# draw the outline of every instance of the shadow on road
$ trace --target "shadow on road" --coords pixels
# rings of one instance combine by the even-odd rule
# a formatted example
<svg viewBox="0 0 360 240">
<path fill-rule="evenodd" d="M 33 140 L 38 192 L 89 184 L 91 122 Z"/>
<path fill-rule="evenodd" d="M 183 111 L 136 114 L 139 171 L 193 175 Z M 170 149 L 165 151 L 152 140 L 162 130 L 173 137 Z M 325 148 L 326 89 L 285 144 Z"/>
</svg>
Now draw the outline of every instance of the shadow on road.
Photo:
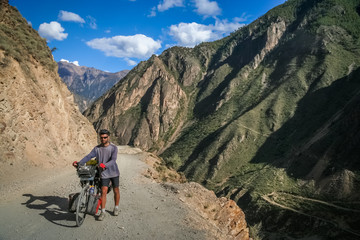
<svg viewBox="0 0 360 240">
<path fill-rule="evenodd" d="M 24 197 L 30 197 L 25 203 L 21 203 L 30 209 L 39 210 L 45 210 L 40 215 L 44 216 L 47 220 L 57 225 L 65 227 L 76 227 L 76 225 L 72 225 L 75 221 L 75 214 L 68 212 L 68 199 L 63 197 L 55 196 L 35 196 L 31 194 L 23 194 Z"/>
</svg>

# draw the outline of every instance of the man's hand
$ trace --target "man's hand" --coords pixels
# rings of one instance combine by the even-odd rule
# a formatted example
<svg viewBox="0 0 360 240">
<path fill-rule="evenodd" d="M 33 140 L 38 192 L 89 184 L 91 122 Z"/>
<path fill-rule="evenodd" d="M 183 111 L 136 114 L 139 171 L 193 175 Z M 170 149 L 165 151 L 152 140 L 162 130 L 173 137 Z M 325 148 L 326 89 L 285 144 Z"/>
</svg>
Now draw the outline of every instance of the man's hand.
<svg viewBox="0 0 360 240">
<path fill-rule="evenodd" d="M 78 165 L 78 162 L 76 161 L 75 161 L 71 164 L 75 167 L 79 166 Z"/>
<path fill-rule="evenodd" d="M 106 167 L 103 163 L 100 163 L 99 166 L 101 168 L 104 170 Z"/>
</svg>

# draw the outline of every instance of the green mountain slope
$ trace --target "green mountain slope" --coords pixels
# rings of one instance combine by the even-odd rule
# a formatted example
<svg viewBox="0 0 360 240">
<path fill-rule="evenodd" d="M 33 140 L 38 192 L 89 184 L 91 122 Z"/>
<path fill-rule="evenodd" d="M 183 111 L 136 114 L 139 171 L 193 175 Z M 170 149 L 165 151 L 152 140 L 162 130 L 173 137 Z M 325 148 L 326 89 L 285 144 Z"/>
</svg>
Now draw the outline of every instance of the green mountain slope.
<svg viewBox="0 0 360 240">
<path fill-rule="evenodd" d="M 108 127 L 114 131 L 120 144 L 130 144 L 159 153 L 168 164 L 184 172 L 189 179 L 200 182 L 220 195 L 228 196 L 236 200 L 246 213 L 247 221 L 258 228 L 262 226 L 260 235 L 276 238 L 289 236 L 293 237 L 316 236 L 320 238 L 357 239 L 360 235 L 356 227 L 359 223 L 359 162 L 359 146 L 360 40 L 360 1 L 350 0 L 289 0 L 284 4 L 275 8 L 251 24 L 218 41 L 201 44 L 192 49 L 175 47 L 138 65 L 126 78 L 98 101 L 85 113 L 97 128 Z"/>
</svg>

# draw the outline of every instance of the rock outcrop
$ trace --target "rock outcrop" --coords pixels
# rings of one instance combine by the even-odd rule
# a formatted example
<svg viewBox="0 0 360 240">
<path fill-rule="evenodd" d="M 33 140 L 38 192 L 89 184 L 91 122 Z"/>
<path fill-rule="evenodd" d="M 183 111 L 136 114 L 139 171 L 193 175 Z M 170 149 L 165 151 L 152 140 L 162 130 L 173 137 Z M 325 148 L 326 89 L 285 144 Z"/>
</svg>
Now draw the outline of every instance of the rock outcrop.
<svg viewBox="0 0 360 240">
<path fill-rule="evenodd" d="M 195 182 L 187 182 L 183 175 L 178 173 L 172 169 L 166 168 L 161 160 L 149 153 L 146 159 L 146 163 L 150 166 L 144 174 L 147 177 L 153 179 L 157 182 L 161 183 L 163 187 L 174 194 L 176 194 L 180 201 L 184 202 L 190 209 L 201 217 L 201 222 L 197 225 L 195 227 L 205 231 L 209 231 L 220 240 L 249 240 L 249 230 L 245 218 L 244 212 L 237 206 L 236 202 L 227 198 L 223 197 L 218 198 L 213 191 L 207 189 Z M 205 219 L 206 224 L 203 223 Z"/>
<path fill-rule="evenodd" d="M 81 114 L 73 101 L 73 96 L 62 81 L 57 73 L 57 63 L 53 60 L 51 52 L 46 43 L 27 22 L 14 7 L 10 6 L 7 1 L 2 1 L 0 7 L 0 133 L 3 142 L 0 146 L 0 170 L 1 180 L 5 179 L 12 175 L 20 176 L 31 167 L 43 167 L 62 166 L 80 158 L 96 144 L 96 133 L 89 121 Z"/>
<path fill-rule="evenodd" d="M 58 64 L 58 72 L 61 78 L 68 87 L 70 91 L 74 94 L 75 99 L 75 103 L 79 106 L 80 111 L 82 112 L 88 108 L 95 100 L 101 96 L 106 92 L 124 77 L 130 71 L 125 70 L 114 73 L 105 72 L 94 68 L 83 66 L 78 66 L 72 63 L 64 61 L 60 61 Z"/>
<path fill-rule="evenodd" d="M 178 195 L 180 200 L 185 203 L 211 224 L 214 226 L 212 230 L 218 231 L 219 237 L 218 239 L 249 240 L 249 230 L 246 222 L 244 213 L 233 200 L 223 197 L 218 198 L 213 191 L 208 190 L 199 184 L 194 182 L 181 184 L 165 183 L 163 187 L 171 189 Z"/>
</svg>

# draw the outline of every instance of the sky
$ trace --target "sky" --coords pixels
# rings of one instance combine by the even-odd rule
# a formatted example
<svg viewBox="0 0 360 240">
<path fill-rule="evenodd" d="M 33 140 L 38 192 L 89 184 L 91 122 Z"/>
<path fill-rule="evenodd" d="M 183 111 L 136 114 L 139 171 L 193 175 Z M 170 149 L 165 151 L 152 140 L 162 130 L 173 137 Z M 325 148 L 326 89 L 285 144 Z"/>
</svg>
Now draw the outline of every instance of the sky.
<svg viewBox="0 0 360 240">
<path fill-rule="evenodd" d="M 104 71 L 115 72 L 126 70 L 130 70 L 140 62 L 148 59 L 154 54 L 159 55 L 168 48 L 174 46 L 194 47 L 200 43 L 213 41 L 224 37 L 255 20 L 274 7 L 285 2 L 285 0 L 149 0 L 64 0 L 57 1 L 53 0 L 9 0 L 9 4 L 16 7 L 32 27 L 39 32 L 40 36 L 46 39 L 50 49 L 54 49 L 53 54 L 55 61 L 67 61 L 80 66 L 93 67 Z"/>
</svg>

